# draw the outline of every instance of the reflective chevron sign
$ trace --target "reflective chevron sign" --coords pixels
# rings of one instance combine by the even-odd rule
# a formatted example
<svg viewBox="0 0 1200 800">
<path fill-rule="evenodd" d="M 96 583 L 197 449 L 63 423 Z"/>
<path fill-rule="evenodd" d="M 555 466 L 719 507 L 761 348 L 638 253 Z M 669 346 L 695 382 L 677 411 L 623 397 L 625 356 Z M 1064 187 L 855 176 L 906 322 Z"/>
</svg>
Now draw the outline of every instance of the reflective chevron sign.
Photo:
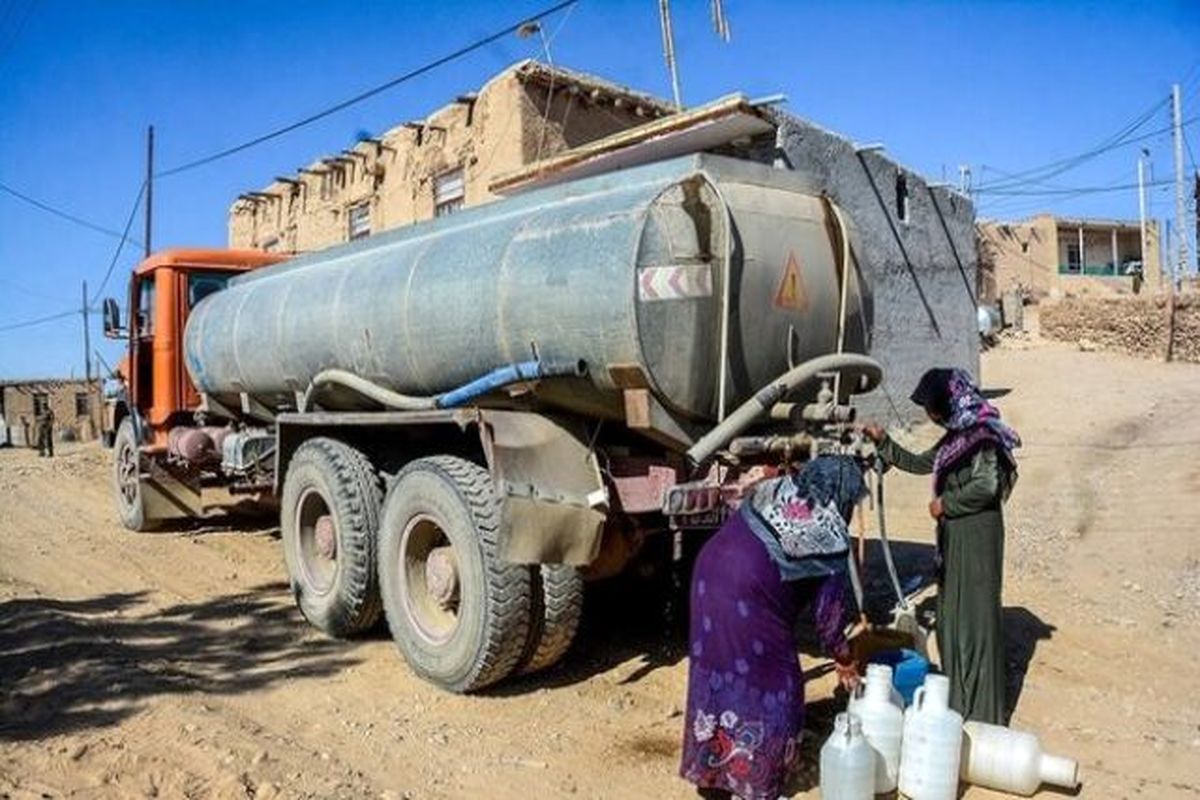
<svg viewBox="0 0 1200 800">
<path fill-rule="evenodd" d="M 713 291 L 711 270 L 708 264 L 661 266 L 642 268 L 639 272 L 639 301 L 650 302 L 712 296 Z"/>
</svg>

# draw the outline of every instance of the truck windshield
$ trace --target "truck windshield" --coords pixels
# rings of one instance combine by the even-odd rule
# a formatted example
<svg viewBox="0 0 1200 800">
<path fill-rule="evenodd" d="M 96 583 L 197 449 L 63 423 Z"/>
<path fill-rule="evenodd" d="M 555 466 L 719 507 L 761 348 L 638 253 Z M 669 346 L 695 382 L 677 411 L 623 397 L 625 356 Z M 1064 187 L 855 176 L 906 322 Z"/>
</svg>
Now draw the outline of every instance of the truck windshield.
<svg viewBox="0 0 1200 800">
<path fill-rule="evenodd" d="M 192 272 L 188 274 L 187 289 L 188 308 L 192 309 L 203 299 L 209 295 L 225 288 L 231 276 L 229 273 L 215 272 Z"/>
</svg>

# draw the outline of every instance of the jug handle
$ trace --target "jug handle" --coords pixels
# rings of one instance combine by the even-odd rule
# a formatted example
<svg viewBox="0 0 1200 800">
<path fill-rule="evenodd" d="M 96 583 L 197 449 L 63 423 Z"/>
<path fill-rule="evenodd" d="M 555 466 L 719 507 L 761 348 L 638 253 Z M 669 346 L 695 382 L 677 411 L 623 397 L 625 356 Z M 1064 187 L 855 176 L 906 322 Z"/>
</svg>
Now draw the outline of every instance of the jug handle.
<svg viewBox="0 0 1200 800">
<path fill-rule="evenodd" d="M 919 710 L 922 708 L 925 695 L 925 687 L 922 685 L 915 690 L 912 705 Z"/>
</svg>

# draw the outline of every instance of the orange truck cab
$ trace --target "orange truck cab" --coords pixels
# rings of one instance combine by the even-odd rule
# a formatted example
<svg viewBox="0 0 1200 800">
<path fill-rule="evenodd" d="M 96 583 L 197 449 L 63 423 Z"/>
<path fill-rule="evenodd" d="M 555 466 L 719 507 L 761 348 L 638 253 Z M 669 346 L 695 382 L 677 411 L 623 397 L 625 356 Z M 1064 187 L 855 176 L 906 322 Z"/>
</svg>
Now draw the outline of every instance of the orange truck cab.
<svg viewBox="0 0 1200 800">
<path fill-rule="evenodd" d="M 166 451 L 170 431 L 180 420 L 192 416 L 200 405 L 200 397 L 187 372 L 183 352 L 183 333 L 190 311 L 205 297 L 224 288 L 230 279 L 238 274 L 285 260 L 288 256 L 252 250 L 183 248 L 163 250 L 146 258 L 134 269 L 129 288 L 127 318 L 123 325 L 118 304 L 113 298 L 105 299 L 103 311 L 105 336 L 127 339 L 127 350 L 117 369 L 124 390 L 115 399 L 111 413 L 117 477 L 123 468 L 137 476 L 137 458 Z M 183 513 L 177 493 L 156 483 L 156 477 L 169 484 L 168 475 L 155 476 L 153 469 L 142 487 L 149 493 L 148 502 L 158 499 L 168 508 L 157 510 L 171 517 L 170 509 Z"/>
</svg>

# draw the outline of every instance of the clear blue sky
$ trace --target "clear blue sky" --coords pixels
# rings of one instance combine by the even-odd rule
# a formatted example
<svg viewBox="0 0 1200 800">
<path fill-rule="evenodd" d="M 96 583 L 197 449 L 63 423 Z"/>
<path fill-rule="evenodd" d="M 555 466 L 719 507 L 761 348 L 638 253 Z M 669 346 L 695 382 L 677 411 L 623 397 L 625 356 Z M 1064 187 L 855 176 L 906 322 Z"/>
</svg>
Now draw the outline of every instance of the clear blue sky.
<svg viewBox="0 0 1200 800">
<path fill-rule="evenodd" d="M 895 158 L 935 179 L 957 180 L 957 164 L 972 164 L 976 184 L 1086 151 L 1168 95 L 1171 82 L 1185 80 L 1184 118 L 1200 115 L 1200 2 L 761 2 L 725 0 L 734 38 L 726 45 L 712 33 L 707 0 L 674 0 L 674 13 L 684 101 L 693 105 L 730 91 L 788 94 L 791 111 L 862 142 L 884 142 Z M 241 2 L 0 0 L 0 182 L 105 227 L 120 229 L 142 176 L 145 127 L 156 124 L 160 169 L 208 154 L 304 116 L 465 44 L 551 3 L 518 0 L 504 2 L 369 0 L 353 3 L 245 0 Z M 224 244 L 227 207 L 236 195 L 350 143 L 359 129 L 377 131 L 426 114 L 520 58 L 539 55 L 537 41 L 512 38 L 283 138 L 198 170 L 159 182 L 155 191 L 155 245 Z M 95 289 L 112 255 L 115 240 L 55 218 L 0 192 L 0 327 L 77 306 L 83 278 Z M 670 91 L 661 53 L 656 0 L 582 0 L 572 13 L 547 20 L 555 61 L 664 96 Z M 0 377 L 82 373 L 81 327 L 77 318 L 0 333 Z M 1019 216 L 1044 208 L 1064 213 L 1137 217 L 1134 190 L 1071 196 L 993 198 L 981 206 L 981 215 Z M 1124 146 L 1028 189 L 1091 187 L 1134 182 L 1137 145 Z M 1171 176 L 1170 141 L 1166 134 L 1146 139 L 1159 180 Z M 105 293 L 122 298 L 136 249 L 123 256 Z M 1173 214 L 1172 196 L 1163 187 L 1152 192 L 1155 216 Z M 1163 107 L 1138 132 L 1149 133 L 1170 124 Z M 1200 149 L 1199 122 L 1188 127 L 1193 148 Z M 120 349 L 104 343 L 110 361 Z"/>
</svg>

